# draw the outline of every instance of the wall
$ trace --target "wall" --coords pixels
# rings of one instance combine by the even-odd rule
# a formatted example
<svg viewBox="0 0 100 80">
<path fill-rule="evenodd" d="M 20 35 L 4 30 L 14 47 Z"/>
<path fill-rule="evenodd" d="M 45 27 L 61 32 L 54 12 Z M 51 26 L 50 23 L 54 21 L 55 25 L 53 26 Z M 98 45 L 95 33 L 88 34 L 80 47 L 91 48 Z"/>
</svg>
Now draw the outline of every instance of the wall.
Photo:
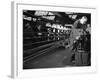
<svg viewBox="0 0 100 80">
<path fill-rule="evenodd" d="M 0 60 L 0 80 L 11 80 L 10 76 L 9 78 L 10 74 L 10 72 L 11 68 L 10 70 L 11 65 L 10 67 L 11 61 L 10 62 L 11 58 L 11 0 L 1 0 L 0 5 L 0 53 L 1 51 Z M 100 60 L 99 55 L 100 57 L 99 47 L 100 43 L 99 39 L 100 40 L 99 36 L 100 30 L 99 32 L 100 27 L 99 24 L 100 26 L 99 20 L 100 22 L 100 14 L 99 16 L 100 11 L 100 7 L 99 2 L 100 4 L 99 0 L 27 0 L 28 1 L 32 1 L 32 3 L 43 4 L 50 4 L 59 5 L 63 5 L 67 6 L 68 5 L 79 6 L 83 6 L 90 7 L 88 6 L 97 7 L 97 11 L 98 15 L 97 14 L 98 26 L 96 28 L 96 32 L 95 32 L 96 34 L 95 39 L 95 43 L 97 46 L 95 47 L 97 51 L 97 53 L 96 53 L 98 57 L 97 61 L 98 65 L 97 64 L 98 69 L 97 73 L 81 74 L 66 75 L 62 76 L 48 77 L 37 78 L 33 79 L 35 78 L 29 79 L 24 79 L 27 80 L 34 80 L 32 79 L 37 80 L 99 80 L 100 71 L 99 66 L 100 68 L 100 62 L 99 62 Z M 27 1 L 25 0 L 23 0 L 25 1 Z"/>
</svg>

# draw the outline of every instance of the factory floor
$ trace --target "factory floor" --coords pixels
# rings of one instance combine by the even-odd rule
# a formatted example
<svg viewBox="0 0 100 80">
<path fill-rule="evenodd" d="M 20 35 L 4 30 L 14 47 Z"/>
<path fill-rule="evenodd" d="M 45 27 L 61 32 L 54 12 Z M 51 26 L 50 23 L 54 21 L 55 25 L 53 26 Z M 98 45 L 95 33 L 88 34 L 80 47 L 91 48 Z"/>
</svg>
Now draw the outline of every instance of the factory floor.
<svg viewBox="0 0 100 80">
<path fill-rule="evenodd" d="M 55 49 L 49 52 L 37 57 L 38 58 L 33 58 L 32 60 L 32 58 L 25 62 L 24 61 L 23 68 L 25 69 L 29 69 L 44 68 L 50 68 L 63 67 L 72 66 L 73 64 L 71 61 L 71 57 L 73 52 L 72 51 L 70 48 L 65 48 L 62 47 Z"/>
</svg>

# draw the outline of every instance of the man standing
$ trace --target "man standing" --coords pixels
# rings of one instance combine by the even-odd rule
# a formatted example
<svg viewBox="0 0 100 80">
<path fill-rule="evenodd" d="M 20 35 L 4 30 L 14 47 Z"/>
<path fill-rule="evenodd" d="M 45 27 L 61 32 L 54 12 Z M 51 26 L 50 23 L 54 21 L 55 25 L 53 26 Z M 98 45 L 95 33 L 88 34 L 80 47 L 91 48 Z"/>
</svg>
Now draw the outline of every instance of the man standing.
<svg viewBox="0 0 100 80">
<path fill-rule="evenodd" d="M 75 43 L 77 39 L 78 40 L 80 37 L 80 36 L 84 34 L 84 30 L 85 30 L 87 26 L 86 21 L 87 23 L 87 18 L 88 17 L 84 16 L 83 17 L 79 19 L 74 22 L 71 35 L 70 40 L 70 45 L 73 45 L 74 41 Z"/>
</svg>

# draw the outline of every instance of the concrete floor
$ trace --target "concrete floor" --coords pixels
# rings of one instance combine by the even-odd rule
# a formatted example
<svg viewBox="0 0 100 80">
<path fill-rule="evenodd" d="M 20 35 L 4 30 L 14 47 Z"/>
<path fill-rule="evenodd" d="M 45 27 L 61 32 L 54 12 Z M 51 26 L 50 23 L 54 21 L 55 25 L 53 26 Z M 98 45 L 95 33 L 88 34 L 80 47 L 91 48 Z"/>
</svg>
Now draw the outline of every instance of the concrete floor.
<svg viewBox="0 0 100 80">
<path fill-rule="evenodd" d="M 54 50 L 53 50 L 48 53 L 46 53 L 34 59 L 32 59 L 32 58 L 23 64 L 24 67 L 22 68 L 27 69 L 33 69 L 36 68 L 34 69 L 39 68 L 50 68 L 63 67 L 72 66 L 73 65 L 71 61 L 71 58 L 72 52 L 68 47 L 67 49 L 63 48 L 58 48 Z"/>
</svg>

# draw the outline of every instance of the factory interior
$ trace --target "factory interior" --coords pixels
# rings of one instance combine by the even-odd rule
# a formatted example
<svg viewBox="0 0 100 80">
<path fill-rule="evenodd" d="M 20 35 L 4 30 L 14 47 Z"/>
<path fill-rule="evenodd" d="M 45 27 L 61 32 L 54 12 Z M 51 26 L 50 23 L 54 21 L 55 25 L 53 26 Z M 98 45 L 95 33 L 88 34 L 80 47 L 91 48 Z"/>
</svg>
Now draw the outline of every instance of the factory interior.
<svg viewBox="0 0 100 80">
<path fill-rule="evenodd" d="M 32 69 L 45 68 L 49 68 L 66 67 L 87 66 L 91 66 L 91 14 L 89 13 L 71 12 L 66 12 L 50 11 L 32 10 L 23 10 L 23 32 L 23 69 Z"/>
</svg>

